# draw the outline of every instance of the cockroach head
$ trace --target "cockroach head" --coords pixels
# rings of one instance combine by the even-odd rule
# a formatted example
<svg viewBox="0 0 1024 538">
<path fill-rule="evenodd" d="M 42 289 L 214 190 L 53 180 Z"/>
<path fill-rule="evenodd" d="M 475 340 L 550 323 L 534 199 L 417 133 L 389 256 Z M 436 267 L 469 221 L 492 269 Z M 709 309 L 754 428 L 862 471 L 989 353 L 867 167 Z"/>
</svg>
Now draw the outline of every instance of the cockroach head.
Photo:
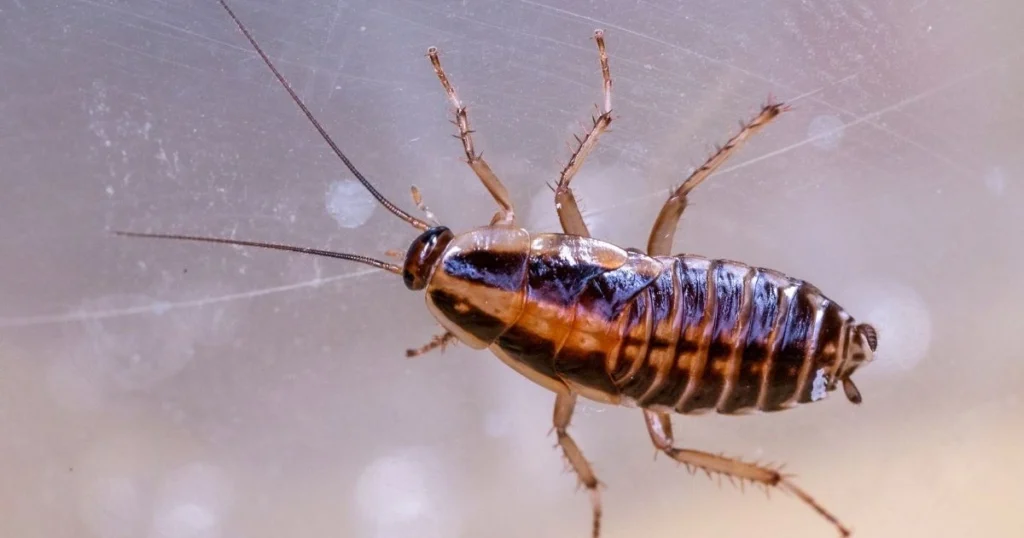
<svg viewBox="0 0 1024 538">
<path fill-rule="evenodd" d="M 437 226 L 427 230 L 414 240 L 408 250 L 403 268 L 403 279 L 408 289 L 415 291 L 424 289 L 438 261 L 455 235 L 445 226 Z"/>
<path fill-rule="evenodd" d="M 868 324 L 863 323 L 853 326 L 850 345 L 844 365 L 840 376 L 845 394 L 849 401 L 855 404 L 859 404 L 863 401 L 861 395 L 851 378 L 852 374 L 863 365 L 871 362 L 878 343 L 877 332 L 874 327 Z"/>
</svg>

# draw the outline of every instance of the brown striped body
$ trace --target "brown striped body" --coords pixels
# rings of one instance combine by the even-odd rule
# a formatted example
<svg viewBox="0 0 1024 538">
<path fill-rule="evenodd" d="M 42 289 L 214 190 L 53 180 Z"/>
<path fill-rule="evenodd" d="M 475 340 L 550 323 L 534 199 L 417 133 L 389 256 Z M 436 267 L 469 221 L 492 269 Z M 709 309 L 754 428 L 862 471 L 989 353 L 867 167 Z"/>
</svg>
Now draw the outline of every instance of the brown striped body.
<svg viewBox="0 0 1024 538">
<path fill-rule="evenodd" d="M 689 255 L 653 257 L 594 239 L 560 234 L 530 235 L 524 230 L 507 227 L 481 228 L 454 238 L 442 254 L 426 287 L 428 306 L 444 327 L 475 349 L 490 348 L 512 368 L 552 390 L 564 385 L 577 394 L 597 401 L 686 414 L 714 411 L 725 414 L 778 410 L 821 399 L 856 368 L 864 353 L 851 316 L 810 284 L 768 269 Z"/>
<path fill-rule="evenodd" d="M 419 349 L 407 349 L 406 357 L 418 356 L 457 340 L 477 349 L 488 349 L 517 372 L 555 392 L 552 425 L 561 451 L 582 486 L 590 492 L 592 511 L 591 538 L 600 538 L 602 509 L 597 475 L 568 430 L 580 396 L 615 405 L 640 406 L 653 447 L 689 469 L 790 492 L 835 526 L 844 538 L 851 532 L 831 513 L 776 469 L 676 445 L 670 413 L 774 411 L 823 398 L 841 382 L 847 399 L 858 404 L 862 399 L 850 376 L 872 358 L 878 342 L 874 326 L 857 322 L 810 284 L 767 269 L 691 255 L 667 256 L 689 197 L 742 143 L 790 107 L 771 101 L 673 190 L 653 223 L 646 247 L 649 255 L 592 239 L 570 183 L 612 121 L 612 82 L 603 29 L 594 31 L 603 79 L 603 107 L 576 146 L 553 188 L 555 206 L 563 234 L 532 234 L 516 225 L 516 211 L 506 187 L 475 147 L 466 109 L 442 68 L 436 47 L 426 52 L 454 110 L 454 120 L 467 164 L 498 205 L 489 225 L 457 236 L 433 217 L 414 186 L 411 195 L 428 220 L 417 219 L 381 194 L 344 154 L 225 1 L 218 1 L 274 76 L 338 158 L 381 206 L 422 233 L 409 246 L 402 266 L 359 254 L 274 243 L 190 235 L 114 232 L 126 236 L 171 239 L 263 248 L 361 263 L 401 276 L 408 290 L 425 291 L 428 308 L 445 330 Z"/>
</svg>

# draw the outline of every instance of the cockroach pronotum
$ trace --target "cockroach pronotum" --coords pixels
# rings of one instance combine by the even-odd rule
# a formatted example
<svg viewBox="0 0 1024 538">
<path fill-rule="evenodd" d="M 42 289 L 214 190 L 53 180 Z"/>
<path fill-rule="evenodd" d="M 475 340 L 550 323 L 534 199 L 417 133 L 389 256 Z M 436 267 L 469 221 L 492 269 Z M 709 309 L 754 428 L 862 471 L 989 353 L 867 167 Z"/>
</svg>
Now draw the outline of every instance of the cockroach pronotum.
<svg viewBox="0 0 1024 538">
<path fill-rule="evenodd" d="M 218 0 L 259 56 L 337 156 L 383 207 L 421 232 L 408 249 L 402 266 L 359 255 L 277 244 L 183 235 L 115 232 L 120 235 L 220 243 L 290 251 L 360 262 L 401 276 L 408 290 L 425 291 L 427 307 L 444 331 L 425 346 L 406 352 L 410 358 L 458 341 L 474 349 L 488 349 L 512 369 L 556 394 L 552 419 L 560 448 L 592 498 L 592 537 L 599 537 L 602 508 L 596 475 L 567 430 L 579 396 L 601 403 L 641 408 L 653 446 L 689 468 L 791 492 L 847 536 L 851 533 L 834 515 L 777 470 L 674 445 L 670 414 L 774 412 L 823 399 L 841 383 L 847 400 L 858 405 L 862 397 L 850 377 L 871 359 L 877 346 L 876 329 L 855 319 L 810 283 L 770 270 L 733 261 L 669 252 L 689 194 L 751 136 L 789 108 L 769 100 L 759 113 L 669 195 L 650 232 L 646 253 L 591 238 L 569 184 L 612 120 L 610 68 L 602 30 L 594 32 L 603 78 L 603 108 L 575 147 L 554 188 L 555 205 L 564 233 L 533 233 L 518 227 L 508 191 L 474 147 L 467 112 L 441 66 L 437 48 L 428 49 L 429 58 L 455 112 L 455 121 L 467 162 L 500 207 L 489 224 L 458 235 L 446 227 L 412 217 L 378 192 L 341 151 L 225 1 Z M 433 222 L 414 186 L 413 199 Z"/>
</svg>

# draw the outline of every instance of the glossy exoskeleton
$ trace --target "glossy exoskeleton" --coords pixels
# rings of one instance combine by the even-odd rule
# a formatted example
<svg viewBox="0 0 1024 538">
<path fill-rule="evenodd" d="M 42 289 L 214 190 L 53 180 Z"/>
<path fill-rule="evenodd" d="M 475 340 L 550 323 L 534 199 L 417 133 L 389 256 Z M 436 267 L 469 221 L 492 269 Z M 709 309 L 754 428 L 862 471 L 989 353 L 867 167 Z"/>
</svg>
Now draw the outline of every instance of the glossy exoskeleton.
<svg viewBox="0 0 1024 538">
<path fill-rule="evenodd" d="M 218 1 L 331 148 L 369 192 L 389 211 L 421 231 L 408 250 L 402 266 L 362 256 L 285 245 L 181 235 L 116 232 L 122 235 L 190 240 L 286 250 L 361 262 L 401 275 L 409 290 L 424 291 L 428 308 L 445 331 L 428 344 L 407 354 L 413 357 L 457 340 L 475 349 L 487 349 L 515 371 L 555 393 L 553 420 L 560 447 L 593 500 L 592 537 L 599 537 L 602 510 L 596 475 L 567 430 L 579 395 L 606 404 L 641 408 L 653 445 L 689 468 L 782 489 L 797 496 L 848 536 L 849 530 L 787 477 L 772 469 L 701 451 L 675 447 L 670 414 L 772 412 L 823 399 L 840 385 L 849 401 L 860 404 L 861 397 L 850 376 L 871 359 L 878 342 L 874 327 L 860 323 L 813 285 L 769 269 L 693 255 L 670 255 L 673 238 L 691 191 L 721 165 L 738 146 L 788 108 L 772 101 L 669 195 L 651 231 L 646 252 L 627 249 L 590 237 L 569 184 L 611 121 L 611 78 L 602 30 L 595 32 L 603 78 L 603 106 L 561 173 L 553 194 L 563 233 L 532 234 L 516 225 L 515 210 L 505 187 L 474 148 L 466 110 L 444 72 L 436 48 L 427 53 L 453 108 L 467 162 L 500 207 L 488 225 L 460 234 L 409 215 L 379 193 L 338 148 L 224 0 Z M 417 191 L 413 196 L 424 211 Z"/>
</svg>

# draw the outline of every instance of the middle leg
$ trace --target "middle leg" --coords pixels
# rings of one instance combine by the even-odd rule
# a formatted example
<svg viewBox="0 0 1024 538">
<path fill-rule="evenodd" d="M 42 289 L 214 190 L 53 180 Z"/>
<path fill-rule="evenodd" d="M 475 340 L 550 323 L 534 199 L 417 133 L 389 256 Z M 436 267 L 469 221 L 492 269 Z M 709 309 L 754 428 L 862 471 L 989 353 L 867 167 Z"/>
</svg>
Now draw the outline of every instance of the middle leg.
<svg viewBox="0 0 1024 538">
<path fill-rule="evenodd" d="M 662 208 L 652 228 L 648 243 L 648 254 L 654 256 L 666 256 L 670 255 L 676 230 L 687 203 L 687 195 L 717 169 L 741 144 L 788 108 L 785 104 L 768 102 L 754 119 L 743 125 L 740 131 L 689 176 L 671 195 Z"/>
<path fill-rule="evenodd" d="M 603 112 L 597 117 L 592 119 L 592 125 L 582 138 L 576 137 L 577 147 L 562 171 L 555 192 L 555 202 L 560 222 L 566 234 L 589 237 L 589 232 L 579 210 L 577 202 L 569 184 L 582 165 L 587 156 L 597 144 L 598 137 L 605 131 L 612 121 L 611 110 L 611 88 L 612 84 L 607 53 L 606 54 L 603 30 L 596 30 L 594 35 L 598 47 L 603 79 L 603 93 L 604 99 Z"/>
</svg>

